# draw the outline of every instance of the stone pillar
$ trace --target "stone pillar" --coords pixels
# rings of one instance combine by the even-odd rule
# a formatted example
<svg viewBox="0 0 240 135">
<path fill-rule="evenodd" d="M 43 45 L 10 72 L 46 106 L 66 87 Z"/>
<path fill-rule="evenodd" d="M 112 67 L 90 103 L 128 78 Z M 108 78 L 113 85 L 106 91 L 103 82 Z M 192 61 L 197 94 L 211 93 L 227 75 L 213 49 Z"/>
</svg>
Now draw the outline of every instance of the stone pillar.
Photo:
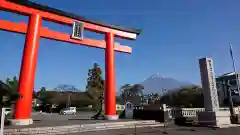
<svg viewBox="0 0 240 135">
<path fill-rule="evenodd" d="M 200 69 L 201 77 L 202 86 L 204 90 L 203 92 L 204 96 L 204 103 L 205 111 L 218 111 L 219 109 L 218 95 L 217 93 L 216 82 L 214 70 L 213 65 L 213 60 L 210 58 L 204 58 L 199 60 Z"/>
<path fill-rule="evenodd" d="M 215 74 L 213 66 L 213 62 L 212 58 L 203 58 L 199 60 L 200 69 L 201 79 L 203 89 L 204 99 L 204 103 L 205 111 L 203 112 L 199 112 L 198 115 L 198 120 L 199 124 L 204 125 L 215 125 L 215 126 L 223 124 L 230 124 L 230 113 L 227 111 L 219 111 L 219 106 L 218 95 L 217 91 L 216 84 Z"/>
<path fill-rule="evenodd" d="M 160 122 L 168 122 L 169 120 L 169 115 L 166 104 L 162 104 L 161 107 L 161 113 L 159 114 L 163 117 L 160 119 Z"/>
</svg>

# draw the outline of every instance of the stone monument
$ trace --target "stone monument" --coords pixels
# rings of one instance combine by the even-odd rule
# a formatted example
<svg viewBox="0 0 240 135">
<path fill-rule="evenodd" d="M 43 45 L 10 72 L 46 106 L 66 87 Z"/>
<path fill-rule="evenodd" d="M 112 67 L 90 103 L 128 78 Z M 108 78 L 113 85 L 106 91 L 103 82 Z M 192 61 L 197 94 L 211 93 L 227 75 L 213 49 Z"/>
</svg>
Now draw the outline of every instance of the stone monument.
<svg viewBox="0 0 240 135">
<path fill-rule="evenodd" d="M 133 117 L 133 104 L 131 102 L 127 102 L 125 105 L 125 118 L 130 119 L 134 118 Z"/>
<path fill-rule="evenodd" d="M 230 112 L 228 111 L 219 111 L 219 106 L 218 95 L 216 85 L 215 72 L 214 74 L 213 62 L 212 58 L 201 58 L 203 59 L 199 59 L 200 71 L 204 97 L 204 103 L 205 111 L 203 112 L 199 112 L 198 115 L 198 121 L 200 125 L 211 125 L 216 126 L 224 124 L 231 124 L 230 117 Z"/>
</svg>

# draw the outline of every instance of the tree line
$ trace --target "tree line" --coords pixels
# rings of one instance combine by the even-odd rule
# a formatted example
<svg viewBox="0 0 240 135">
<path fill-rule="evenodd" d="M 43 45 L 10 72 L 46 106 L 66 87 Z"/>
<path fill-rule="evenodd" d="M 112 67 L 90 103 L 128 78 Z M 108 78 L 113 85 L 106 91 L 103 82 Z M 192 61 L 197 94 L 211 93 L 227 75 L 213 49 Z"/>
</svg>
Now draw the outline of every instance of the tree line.
<svg viewBox="0 0 240 135">
<path fill-rule="evenodd" d="M 86 87 L 85 91 L 80 92 L 79 90 L 72 85 L 65 84 L 61 84 L 52 90 L 46 89 L 48 88 L 43 87 L 37 92 L 33 91 L 33 98 L 40 100 L 43 105 L 50 105 L 54 104 L 63 107 L 69 106 L 82 107 L 86 107 L 91 105 L 95 108 L 101 108 L 104 102 L 104 91 L 105 81 L 102 76 L 102 71 L 100 67 L 97 63 L 94 63 L 92 67 L 88 70 L 88 74 Z M 195 85 L 189 86 L 184 87 L 173 90 L 164 95 L 161 95 L 157 93 L 147 94 L 149 95 L 144 95 L 144 87 L 140 84 L 126 84 L 120 87 L 120 95 L 116 97 L 117 103 L 122 104 L 127 102 L 131 102 L 136 105 L 143 105 L 147 100 L 147 104 L 166 104 L 173 107 L 204 107 L 204 103 L 203 90 L 201 87 Z M 3 106 L 10 106 L 15 103 L 18 98 L 21 98 L 21 95 L 18 94 L 18 80 L 17 76 L 12 78 L 7 78 L 4 82 L 0 81 L 2 83 L 6 84 L 11 90 L 4 94 L 1 90 L 2 97 L 1 102 Z M 238 105 L 239 102 L 234 101 L 234 105 Z M 225 105 L 228 104 L 226 99 Z"/>
<path fill-rule="evenodd" d="M 38 100 L 44 105 L 50 105 L 54 104 L 62 107 L 66 107 L 68 103 L 68 105 L 78 107 L 86 107 L 90 105 L 94 106 L 92 107 L 97 107 L 102 106 L 104 97 L 104 85 L 105 81 L 102 76 L 102 71 L 100 67 L 97 63 L 94 63 L 92 67 L 88 70 L 88 74 L 86 87 L 85 91 L 79 91 L 75 86 L 68 84 L 60 84 L 55 88 L 51 90 L 52 89 L 47 89 L 46 87 L 42 87 L 39 91 L 34 91 L 33 89 L 33 99 L 37 99 Z M 16 76 L 12 78 L 8 78 L 4 81 L 0 81 L 4 84 L 7 85 L 10 89 L 7 94 L 3 95 L 2 103 L 6 106 L 10 106 L 15 103 L 17 99 L 21 96 L 18 92 L 18 79 Z M 120 101 L 118 97 L 117 98 L 117 102 L 119 102 Z"/>
<path fill-rule="evenodd" d="M 169 91 L 166 94 L 162 95 L 155 93 L 144 95 L 143 92 L 144 87 L 139 84 L 129 85 L 131 84 L 126 84 L 121 87 L 121 100 L 122 98 L 125 102 L 129 101 L 137 105 L 144 105 L 144 104 L 146 100 L 148 105 L 155 104 L 165 104 L 171 107 L 194 108 L 204 108 L 204 101 L 203 88 L 197 85 L 192 85 L 179 88 Z M 234 106 L 239 106 L 240 104 L 240 98 L 238 97 L 233 97 L 233 102 Z M 228 98 L 225 98 L 221 104 L 219 105 L 226 108 L 229 104 L 229 102 Z"/>
</svg>

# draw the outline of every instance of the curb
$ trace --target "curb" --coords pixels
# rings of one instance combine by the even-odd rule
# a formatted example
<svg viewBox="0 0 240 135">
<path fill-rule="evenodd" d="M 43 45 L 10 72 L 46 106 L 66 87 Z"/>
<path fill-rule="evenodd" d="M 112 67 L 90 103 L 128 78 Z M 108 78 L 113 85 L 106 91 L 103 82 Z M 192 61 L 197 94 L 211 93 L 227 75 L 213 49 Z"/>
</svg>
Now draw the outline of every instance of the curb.
<svg viewBox="0 0 240 135">
<path fill-rule="evenodd" d="M 120 129 L 133 128 L 138 127 L 136 128 L 151 127 L 157 127 L 164 126 L 164 124 L 153 121 L 130 121 L 128 122 L 114 122 L 102 123 L 90 124 L 74 125 L 64 126 L 46 127 L 29 128 L 13 129 L 5 129 L 4 131 L 4 135 L 26 135 L 45 134 L 52 135 L 63 134 L 78 133 L 82 132 L 99 131 L 103 130 Z"/>
</svg>

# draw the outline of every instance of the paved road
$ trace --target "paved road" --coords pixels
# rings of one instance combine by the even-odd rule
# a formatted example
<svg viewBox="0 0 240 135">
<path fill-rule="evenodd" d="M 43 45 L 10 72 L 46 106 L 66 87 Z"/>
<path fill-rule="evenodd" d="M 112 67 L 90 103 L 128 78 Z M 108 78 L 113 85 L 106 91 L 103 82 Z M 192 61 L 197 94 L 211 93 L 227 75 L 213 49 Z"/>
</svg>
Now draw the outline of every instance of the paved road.
<svg viewBox="0 0 240 135">
<path fill-rule="evenodd" d="M 32 114 L 31 118 L 33 119 L 33 123 L 32 125 L 28 125 L 24 126 L 25 128 L 44 127 L 63 126 L 68 125 L 75 125 L 88 124 L 92 124 L 106 122 L 105 120 L 91 120 L 91 118 L 89 118 L 95 114 L 94 112 L 87 112 L 81 111 L 83 112 L 79 112 L 75 115 L 68 115 L 52 114 L 48 113 L 44 114 L 41 115 L 40 113 L 36 112 L 32 113 Z M 16 128 L 22 128 L 24 127 L 23 126 L 5 125 L 6 130 L 7 129 Z M 126 119 L 122 119 L 124 120 L 118 120 L 121 121 L 130 121 Z M 110 121 L 113 122 L 115 121 Z"/>
<path fill-rule="evenodd" d="M 64 116 L 57 114 L 47 114 L 41 115 L 38 113 L 32 113 L 32 117 L 35 121 L 33 125 L 29 125 L 29 127 L 36 126 L 52 126 L 73 124 L 88 123 L 95 123 L 100 121 L 90 120 L 89 122 L 89 118 L 95 113 L 93 112 L 79 112 L 75 115 L 68 115 Z M 196 127 L 192 128 L 173 126 L 169 126 L 166 131 L 170 135 L 193 135 L 191 134 L 198 135 L 238 135 L 240 132 L 240 127 L 230 128 L 221 129 L 213 130 L 214 129 Z M 106 131 L 88 132 L 72 134 L 68 134 L 71 135 L 97 135 L 101 134 L 108 135 L 134 135 L 135 130 L 133 129 L 122 129 L 120 130 L 110 130 Z M 164 131 L 163 127 L 158 127 L 160 128 L 138 128 L 135 135 L 164 135 L 163 131 Z M 12 126 L 8 126 L 10 127 L 5 127 L 8 128 L 12 128 Z M 196 130 L 194 131 L 190 130 L 192 129 Z M 68 120 L 70 119 L 75 119 L 73 120 Z M 36 121 L 39 120 L 39 122 Z"/>
<path fill-rule="evenodd" d="M 74 119 L 90 119 L 91 117 L 92 116 L 96 113 L 94 112 L 87 112 L 81 111 L 83 112 L 77 112 L 77 114 L 75 115 L 61 115 L 56 113 L 50 114 L 52 113 L 45 113 L 41 114 L 37 112 L 33 113 L 32 114 L 31 118 L 36 121 L 40 121 L 38 120 L 45 121 L 56 121 Z"/>
<path fill-rule="evenodd" d="M 45 113 L 41 114 L 38 112 L 34 112 L 31 117 L 33 120 L 33 124 L 31 125 L 23 126 L 26 127 L 38 127 L 55 126 L 69 125 L 78 124 L 87 124 L 99 122 L 98 120 L 90 120 L 91 118 L 95 113 L 93 112 L 86 112 L 82 111 L 84 112 L 77 112 L 77 114 L 75 115 L 62 115 L 55 113 Z M 5 124 L 5 128 L 22 128 L 22 126 L 6 125 Z"/>
<path fill-rule="evenodd" d="M 167 134 L 172 135 L 238 135 L 240 132 L 240 127 L 230 128 L 218 129 L 204 128 L 196 127 L 192 128 L 186 127 L 171 127 L 166 130 Z M 134 129 L 130 129 L 112 130 L 105 131 L 89 132 L 80 133 L 72 134 L 68 134 L 71 135 L 167 135 L 162 131 L 164 131 L 163 127 L 158 127 L 160 128 L 140 128 L 136 130 L 136 134 L 133 132 L 135 132 Z"/>
</svg>

